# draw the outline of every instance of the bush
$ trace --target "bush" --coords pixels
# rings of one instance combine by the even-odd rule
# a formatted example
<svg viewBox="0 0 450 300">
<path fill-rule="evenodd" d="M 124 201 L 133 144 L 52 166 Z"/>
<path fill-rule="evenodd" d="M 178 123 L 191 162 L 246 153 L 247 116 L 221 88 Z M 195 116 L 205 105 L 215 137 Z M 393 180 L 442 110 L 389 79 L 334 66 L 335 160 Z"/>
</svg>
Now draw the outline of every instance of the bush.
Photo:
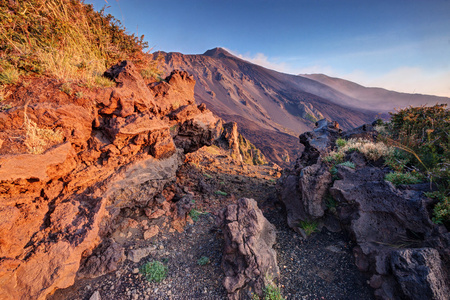
<svg viewBox="0 0 450 300">
<path fill-rule="evenodd" d="M 450 217 L 448 213 L 448 198 L 450 194 L 450 151 L 449 146 L 450 139 L 449 135 L 450 129 L 450 112 L 445 104 L 429 107 L 410 107 L 391 114 L 391 122 L 384 124 L 383 128 L 379 131 L 379 139 L 397 149 L 392 156 L 386 159 L 386 164 L 398 173 L 405 170 L 416 170 L 420 172 L 422 178 L 427 178 L 437 186 L 438 191 L 432 193 L 434 198 L 439 199 L 439 203 L 435 206 L 433 220 L 436 222 L 442 222 L 450 228 Z M 405 179 L 392 179 L 401 181 Z M 399 177 L 401 175 L 390 175 Z M 415 173 L 414 177 L 418 177 Z"/>
<path fill-rule="evenodd" d="M 140 273 L 144 275 L 149 282 L 159 282 L 166 278 L 168 270 L 167 266 L 163 265 L 161 262 L 157 261 L 153 261 L 147 263 L 140 268 Z"/>
</svg>

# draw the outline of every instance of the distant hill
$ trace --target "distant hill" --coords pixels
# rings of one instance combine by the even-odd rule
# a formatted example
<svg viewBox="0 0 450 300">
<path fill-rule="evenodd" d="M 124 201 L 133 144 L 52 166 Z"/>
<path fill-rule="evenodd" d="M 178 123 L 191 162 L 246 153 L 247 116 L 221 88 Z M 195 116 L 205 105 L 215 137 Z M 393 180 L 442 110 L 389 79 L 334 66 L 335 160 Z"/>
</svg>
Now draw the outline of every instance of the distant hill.
<svg viewBox="0 0 450 300">
<path fill-rule="evenodd" d="M 249 140 L 262 150 L 269 159 L 279 163 L 286 162 L 287 157 L 292 157 L 299 148 L 298 135 L 313 128 L 316 121 L 323 118 L 338 121 L 343 129 L 349 129 L 372 121 L 387 109 L 380 110 L 378 106 L 368 105 L 378 100 L 364 100 L 352 94 L 346 89 L 340 90 L 328 84 L 307 76 L 299 76 L 286 74 L 271 70 L 238 58 L 222 48 L 215 48 L 198 55 L 186 55 L 179 53 L 155 52 L 153 56 L 163 55 L 165 63 L 165 72 L 167 73 L 174 69 L 184 70 L 193 75 L 196 81 L 195 94 L 196 100 L 207 104 L 208 108 L 227 121 L 236 121 L 240 129 Z"/>
<path fill-rule="evenodd" d="M 317 81 L 326 85 L 354 99 L 359 99 L 359 101 L 352 102 L 347 103 L 355 107 L 382 112 L 394 111 L 395 109 L 402 108 L 409 106 L 434 105 L 438 103 L 445 103 L 450 105 L 450 98 L 428 95 L 402 93 L 374 87 L 365 87 L 353 82 L 346 80 L 332 77 L 322 74 L 300 74 L 299 76 L 305 77 Z"/>
</svg>

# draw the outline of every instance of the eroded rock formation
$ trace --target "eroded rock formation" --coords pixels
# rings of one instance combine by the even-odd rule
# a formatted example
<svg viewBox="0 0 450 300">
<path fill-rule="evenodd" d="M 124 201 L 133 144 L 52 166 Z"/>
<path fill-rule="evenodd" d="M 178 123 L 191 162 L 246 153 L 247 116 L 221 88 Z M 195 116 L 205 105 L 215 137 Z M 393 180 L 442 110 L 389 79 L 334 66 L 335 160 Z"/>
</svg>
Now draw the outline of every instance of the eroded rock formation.
<svg viewBox="0 0 450 300">
<path fill-rule="evenodd" d="M 318 122 L 318 128 L 311 132 L 300 135 L 300 142 L 305 145 L 305 151 L 297 161 L 294 169 L 285 171 L 278 183 L 279 198 L 286 205 L 288 225 L 306 237 L 300 226 L 301 221 L 309 222 L 313 221 L 333 231 L 345 229 L 358 245 L 353 249 L 357 268 L 370 277 L 369 283 L 375 290 L 376 297 L 380 299 L 444 299 L 448 298 L 450 261 L 449 234 L 446 229 L 431 222 L 428 208 L 429 200 L 423 195 L 430 185 L 401 186 L 396 187 L 383 179 L 388 171 L 381 161 L 369 161 L 362 154 L 355 152 L 346 155 L 345 160 L 354 163 L 355 169 L 336 164 L 334 178 L 330 174 L 330 166 L 321 159 L 334 148 L 337 137 L 375 139 L 377 134 L 372 125 L 368 124 L 344 133 L 340 132 L 336 123 L 323 120 Z"/>
<path fill-rule="evenodd" d="M 253 292 L 262 297 L 264 287 L 271 281 L 279 277 L 279 271 L 276 259 L 276 251 L 272 248 L 276 238 L 275 227 L 264 217 L 255 200 L 246 198 L 242 198 L 235 204 L 227 206 L 221 213 L 219 217 L 219 222 L 223 231 L 225 244 L 222 262 L 222 267 L 226 276 L 223 283 L 227 291 L 230 299 L 247 299 Z"/>
<path fill-rule="evenodd" d="M 115 223 L 121 211 L 128 208 L 139 208 L 152 214 L 162 210 L 164 214 L 176 209 L 176 204 L 168 201 L 161 193 L 166 185 L 175 179 L 176 170 L 183 161 L 183 154 L 211 144 L 222 133 L 222 121 L 214 116 L 204 105 L 197 106 L 194 102 L 194 79 L 185 72 L 174 71 L 162 82 L 147 86 L 131 62 L 125 61 L 104 73 L 116 82 L 116 87 L 103 89 L 93 96 L 71 101 L 65 101 L 49 97 L 28 103 L 25 108 L 19 106 L 2 113 L 2 129 L 6 132 L 20 129 L 26 117 L 42 128 L 56 128 L 64 134 L 64 142 L 49 149 L 42 154 L 11 154 L 0 157 L 0 299 L 44 299 L 47 294 L 58 288 L 64 288 L 72 285 L 82 261 L 86 261 L 78 276 L 97 276 L 113 270 L 125 255 L 121 246 L 107 239 L 96 249 L 103 238 L 108 236 L 119 225 Z M 178 209 L 177 214 L 187 213 Z"/>
</svg>

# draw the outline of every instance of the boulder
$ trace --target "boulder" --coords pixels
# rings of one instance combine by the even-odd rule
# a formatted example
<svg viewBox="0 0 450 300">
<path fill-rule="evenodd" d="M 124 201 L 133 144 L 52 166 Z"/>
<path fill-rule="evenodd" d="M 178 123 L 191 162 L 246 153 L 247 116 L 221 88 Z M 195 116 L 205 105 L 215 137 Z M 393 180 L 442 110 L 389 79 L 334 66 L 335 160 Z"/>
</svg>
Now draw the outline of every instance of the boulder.
<svg viewBox="0 0 450 300">
<path fill-rule="evenodd" d="M 229 299 L 244 299 L 250 295 L 250 291 L 254 291 L 257 295 L 262 296 L 264 287 L 270 280 L 274 280 L 279 277 L 279 271 L 276 259 L 276 251 L 272 248 L 276 238 L 275 227 L 266 220 L 254 199 L 243 198 L 238 200 L 236 204 L 232 204 L 226 207 L 219 215 L 219 220 L 224 236 L 224 248 L 222 262 L 222 268 L 225 273 L 225 278 L 223 283 L 228 293 Z"/>
<path fill-rule="evenodd" d="M 444 268 L 439 255 L 438 251 L 432 248 L 422 248 L 418 249 L 404 249 L 392 252 L 391 265 L 394 276 L 399 284 L 404 295 L 409 299 L 417 300 L 428 299 L 445 300 L 450 296 L 449 283 L 449 277 Z"/>
</svg>

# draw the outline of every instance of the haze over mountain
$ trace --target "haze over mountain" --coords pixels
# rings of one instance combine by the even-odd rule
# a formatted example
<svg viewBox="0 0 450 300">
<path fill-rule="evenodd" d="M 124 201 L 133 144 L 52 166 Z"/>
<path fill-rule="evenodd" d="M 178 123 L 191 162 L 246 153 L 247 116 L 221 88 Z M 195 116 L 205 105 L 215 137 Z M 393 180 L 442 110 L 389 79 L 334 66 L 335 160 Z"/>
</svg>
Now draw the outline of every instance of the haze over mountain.
<svg viewBox="0 0 450 300">
<path fill-rule="evenodd" d="M 328 76 L 324 74 L 300 74 L 299 76 L 305 77 L 322 83 L 352 98 L 361 100 L 349 104 L 355 107 L 382 112 L 391 112 L 399 108 L 403 108 L 409 106 L 419 106 L 424 105 L 431 106 L 440 103 L 450 104 L 450 98 L 430 95 L 402 93 L 375 87 L 366 87 L 350 81 L 338 78 Z"/>
<path fill-rule="evenodd" d="M 405 100 L 408 95 L 379 89 L 370 89 L 342 80 L 340 85 L 334 84 L 332 80 L 317 80 L 315 75 L 301 76 L 286 74 L 271 70 L 238 58 L 222 48 L 215 48 L 198 55 L 186 55 L 174 52 L 169 53 L 161 52 L 153 53 L 154 57 L 162 55 L 165 61 L 164 69 L 167 73 L 174 69 L 184 70 L 192 74 L 197 82 L 195 89 L 195 96 L 198 102 L 206 103 L 209 108 L 225 120 L 237 122 L 241 130 L 247 138 L 263 151 L 266 156 L 276 162 L 285 162 L 296 153 L 293 149 L 298 149 L 298 135 L 313 128 L 316 121 L 323 118 L 338 121 L 343 129 L 349 129 L 372 121 L 378 116 L 399 106 L 395 103 L 411 104 Z M 419 95 L 415 103 L 423 100 L 423 103 L 448 102 L 448 98 Z M 378 100 L 378 96 L 389 100 Z M 395 96 L 399 99 L 397 103 Z"/>
</svg>

